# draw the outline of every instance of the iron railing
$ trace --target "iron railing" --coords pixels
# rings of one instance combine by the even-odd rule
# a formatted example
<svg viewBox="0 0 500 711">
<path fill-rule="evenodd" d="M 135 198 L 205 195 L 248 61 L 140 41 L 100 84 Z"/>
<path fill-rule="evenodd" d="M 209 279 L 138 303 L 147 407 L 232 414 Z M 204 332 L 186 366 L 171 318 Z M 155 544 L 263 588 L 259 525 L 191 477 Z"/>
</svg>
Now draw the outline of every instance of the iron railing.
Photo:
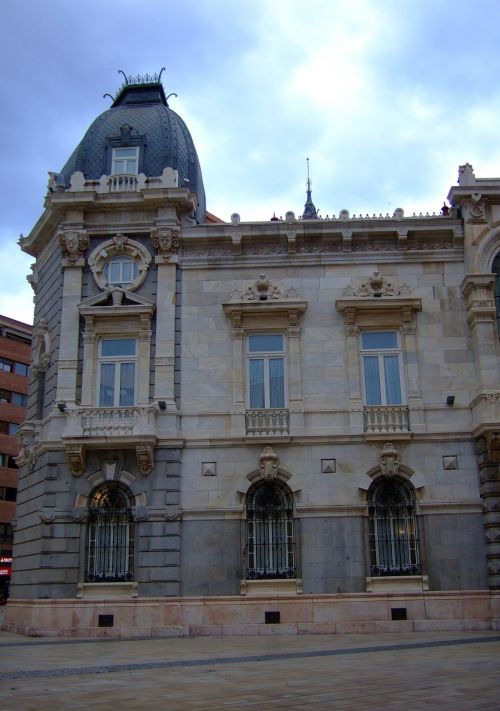
<svg viewBox="0 0 500 711">
<path fill-rule="evenodd" d="M 294 547 L 294 526 L 292 509 L 284 511 L 279 517 L 257 517 L 253 511 L 249 511 L 247 515 L 247 579 L 263 579 L 296 578 Z"/>
<path fill-rule="evenodd" d="M 397 505 L 376 503 L 369 506 L 371 570 L 371 576 L 396 576 L 421 575 L 421 570 L 419 555 L 419 543 L 417 525 L 413 502 Z"/>
<path fill-rule="evenodd" d="M 112 509 L 98 507 L 89 509 L 88 530 L 86 582 L 105 582 L 133 580 L 134 553 L 134 526 L 131 509 Z"/>
</svg>

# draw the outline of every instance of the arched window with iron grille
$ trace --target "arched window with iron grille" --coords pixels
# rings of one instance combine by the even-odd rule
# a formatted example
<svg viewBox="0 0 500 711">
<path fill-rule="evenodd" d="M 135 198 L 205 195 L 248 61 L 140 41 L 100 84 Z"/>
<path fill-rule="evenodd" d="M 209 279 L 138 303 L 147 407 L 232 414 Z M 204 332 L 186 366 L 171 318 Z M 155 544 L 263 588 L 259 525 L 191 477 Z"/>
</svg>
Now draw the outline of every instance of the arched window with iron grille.
<svg viewBox="0 0 500 711">
<path fill-rule="evenodd" d="M 296 578 L 293 508 L 292 494 L 289 488 L 283 483 L 279 481 L 260 481 L 251 488 L 247 495 L 246 507 L 247 579 L 261 579 Z"/>
<path fill-rule="evenodd" d="M 124 487 L 116 482 L 112 482 L 97 488 L 91 496 L 88 514 L 86 570 L 86 582 L 105 582 L 133 580 L 134 555 L 134 524 L 131 509 L 131 496 L 129 491 Z"/>
<path fill-rule="evenodd" d="M 373 484 L 369 493 L 369 534 L 371 565 L 371 576 L 398 576 L 417 575 L 421 574 L 418 533 L 414 492 L 410 485 L 398 479 L 384 479 Z"/>
<path fill-rule="evenodd" d="M 500 336 L 500 253 L 496 255 L 493 261 L 492 267 L 492 271 L 495 275 L 495 285 L 494 290 L 496 313 L 496 318 L 498 333 Z"/>
</svg>

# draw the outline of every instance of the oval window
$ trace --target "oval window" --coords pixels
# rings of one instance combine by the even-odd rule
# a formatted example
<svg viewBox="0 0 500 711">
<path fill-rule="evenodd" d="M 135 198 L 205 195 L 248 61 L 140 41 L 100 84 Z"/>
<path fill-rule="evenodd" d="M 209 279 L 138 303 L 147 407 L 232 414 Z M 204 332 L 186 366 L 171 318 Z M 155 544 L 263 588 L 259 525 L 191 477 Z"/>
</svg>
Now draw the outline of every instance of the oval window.
<svg viewBox="0 0 500 711">
<path fill-rule="evenodd" d="M 131 285 L 137 277 L 138 271 L 136 262 L 132 258 L 122 255 L 113 258 L 106 262 L 104 266 L 103 272 L 108 285 L 113 286 L 124 286 Z"/>
</svg>

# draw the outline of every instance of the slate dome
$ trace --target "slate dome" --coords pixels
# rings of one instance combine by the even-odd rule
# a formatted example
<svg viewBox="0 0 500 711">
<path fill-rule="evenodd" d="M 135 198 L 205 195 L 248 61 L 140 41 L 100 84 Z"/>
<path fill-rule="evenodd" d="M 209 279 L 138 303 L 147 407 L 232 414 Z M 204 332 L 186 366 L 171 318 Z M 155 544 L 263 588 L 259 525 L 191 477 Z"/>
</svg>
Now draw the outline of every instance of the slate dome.
<svg viewBox="0 0 500 711">
<path fill-rule="evenodd" d="M 185 122 L 169 107 L 161 82 L 149 82 L 125 83 L 119 91 L 111 107 L 95 119 L 58 176 L 62 183 L 69 187 L 70 177 L 75 172 L 80 170 L 88 181 L 111 173 L 112 149 L 118 147 L 139 146 L 139 173 L 144 173 L 147 177 L 160 176 L 166 166 L 178 171 L 180 187 L 186 186 L 188 180 L 190 190 L 197 194 L 199 206 L 196 217 L 199 222 L 205 222 L 205 196 L 201 168 L 193 141 Z"/>
</svg>

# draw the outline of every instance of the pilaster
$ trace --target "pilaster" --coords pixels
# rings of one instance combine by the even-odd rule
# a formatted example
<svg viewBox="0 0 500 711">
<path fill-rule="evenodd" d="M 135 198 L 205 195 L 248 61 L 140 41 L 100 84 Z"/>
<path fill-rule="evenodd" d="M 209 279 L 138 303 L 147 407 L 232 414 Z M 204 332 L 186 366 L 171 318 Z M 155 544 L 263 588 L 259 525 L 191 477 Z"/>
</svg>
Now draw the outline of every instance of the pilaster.
<svg viewBox="0 0 500 711">
<path fill-rule="evenodd" d="M 58 235 L 60 244 L 64 255 L 62 262 L 63 274 L 63 291 L 62 295 L 60 337 L 56 397 L 56 402 L 75 403 L 76 399 L 76 391 L 78 356 L 79 326 L 79 314 L 78 305 L 81 301 L 82 289 L 82 270 L 84 266 L 83 251 L 88 247 L 89 239 L 86 230 L 63 230 Z"/>
</svg>

